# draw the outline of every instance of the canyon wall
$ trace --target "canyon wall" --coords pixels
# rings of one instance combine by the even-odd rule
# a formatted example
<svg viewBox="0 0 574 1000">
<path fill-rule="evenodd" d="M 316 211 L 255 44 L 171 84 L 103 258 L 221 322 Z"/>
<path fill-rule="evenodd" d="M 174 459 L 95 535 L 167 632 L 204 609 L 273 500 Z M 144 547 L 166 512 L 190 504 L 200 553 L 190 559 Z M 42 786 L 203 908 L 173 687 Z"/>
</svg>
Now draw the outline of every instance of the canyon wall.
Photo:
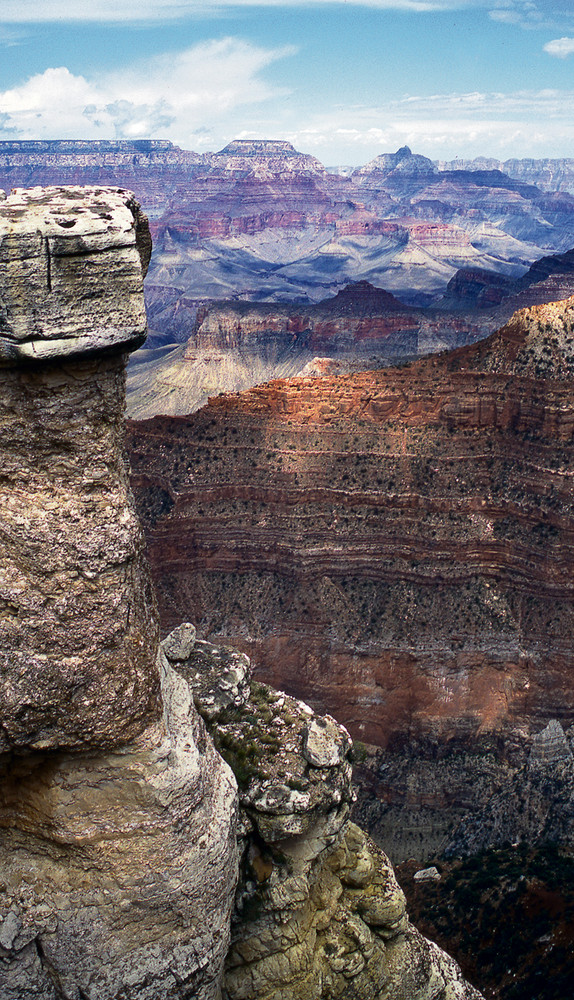
<svg viewBox="0 0 574 1000">
<path fill-rule="evenodd" d="M 216 302 L 198 309 L 194 329 L 186 344 L 164 353 L 161 349 L 137 352 L 128 371 L 128 412 L 131 417 L 142 419 L 159 413 L 173 415 L 193 412 L 219 391 L 239 391 L 278 377 L 292 377 L 319 363 L 319 371 L 363 370 L 410 359 L 419 355 L 470 342 L 486 335 L 493 327 L 491 315 L 476 313 L 470 318 L 461 312 L 407 307 L 388 292 L 363 281 L 348 285 L 331 299 L 305 307 L 287 303 Z"/>
<path fill-rule="evenodd" d="M 280 1000 L 372 999 L 384 990 L 400 1000 L 482 1000 L 451 959 L 409 925 L 404 900 L 387 859 L 348 818 L 352 792 L 349 734 L 333 719 L 317 717 L 307 705 L 252 683 L 246 657 L 196 641 L 193 624 L 179 624 L 159 647 L 157 611 L 127 479 L 121 431 L 126 353 L 144 338 L 143 277 L 150 250 L 148 225 L 132 195 L 120 189 L 61 187 L 18 191 L 0 201 L 0 407 L 3 427 L 0 526 L 0 870 L 0 1000 Z"/>
<path fill-rule="evenodd" d="M 277 381 L 235 396 L 218 396 L 190 418 L 157 418 L 130 425 L 133 482 L 145 526 L 164 630 L 184 615 L 193 617 L 204 637 L 231 640 L 254 656 L 259 676 L 338 718 L 357 739 L 373 746 L 360 766 L 367 792 L 359 814 L 394 856 L 424 855 L 444 843 L 450 826 L 469 810 L 479 807 L 526 758 L 532 736 L 554 718 L 569 726 L 572 720 L 572 488 L 573 300 L 525 310 L 484 341 L 399 368 L 344 376 Z"/>
</svg>

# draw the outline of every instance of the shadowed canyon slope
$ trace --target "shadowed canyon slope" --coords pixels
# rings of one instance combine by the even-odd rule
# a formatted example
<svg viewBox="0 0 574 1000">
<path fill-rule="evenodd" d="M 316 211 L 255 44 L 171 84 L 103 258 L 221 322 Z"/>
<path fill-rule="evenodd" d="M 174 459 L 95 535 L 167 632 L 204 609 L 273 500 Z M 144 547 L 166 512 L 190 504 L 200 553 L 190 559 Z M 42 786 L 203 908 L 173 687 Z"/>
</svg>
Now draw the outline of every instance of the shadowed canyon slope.
<svg viewBox="0 0 574 1000">
<path fill-rule="evenodd" d="M 131 426 L 133 482 L 144 523 L 165 629 L 183 616 L 195 618 L 204 634 L 232 640 L 255 654 L 261 676 L 333 713 L 358 738 L 383 748 L 367 765 L 372 824 L 396 853 L 439 845 L 452 821 L 485 799 L 507 771 L 523 763 L 529 736 L 555 717 L 568 725 L 572 719 L 572 463 L 574 343 L 572 335 L 573 299 L 519 312 L 503 329 L 482 342 L 396 369 L 342 376 L 278 381 L 235 396 L 220 396 L 190 418 L 157 418 Z"/>
</svg>

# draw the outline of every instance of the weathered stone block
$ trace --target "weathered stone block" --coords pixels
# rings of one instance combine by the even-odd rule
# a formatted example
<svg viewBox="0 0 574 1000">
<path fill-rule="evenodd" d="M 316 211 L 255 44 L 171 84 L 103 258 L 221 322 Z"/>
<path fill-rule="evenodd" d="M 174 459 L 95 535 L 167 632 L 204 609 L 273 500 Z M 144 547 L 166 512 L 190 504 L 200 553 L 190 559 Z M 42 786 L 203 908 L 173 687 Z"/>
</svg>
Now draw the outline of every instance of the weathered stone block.
<svg viewBox="0 0 574 1000">
<path fill-rule="evenodd" d="M 7 751 L 108 747 L 132 739 L 160 714 L 159 683 L 156 665 L 158 626 L 140 528 L 133 507 L 123 452 L 125 389 L 125 350 L 139 342 L 145 331 L 141 259 L 138 238 L 147 226 L 132 195 L 115 189 L 57 189 L 18 191 L 0 204 L 0 468 L 0 754 Z"/>
<path fill-rule="evenodd" d="M 151 242 L 147 220 L 131 193 L 112 188 L 51 187 L 16 190 L 0 204 L 0 363 L 61 358 L 96 352 L 109 347 L 132 349 L 142 342 L 146 334 L 146 319 L 143 298 L 143 279 L 151 253 Z"/>
</svg>

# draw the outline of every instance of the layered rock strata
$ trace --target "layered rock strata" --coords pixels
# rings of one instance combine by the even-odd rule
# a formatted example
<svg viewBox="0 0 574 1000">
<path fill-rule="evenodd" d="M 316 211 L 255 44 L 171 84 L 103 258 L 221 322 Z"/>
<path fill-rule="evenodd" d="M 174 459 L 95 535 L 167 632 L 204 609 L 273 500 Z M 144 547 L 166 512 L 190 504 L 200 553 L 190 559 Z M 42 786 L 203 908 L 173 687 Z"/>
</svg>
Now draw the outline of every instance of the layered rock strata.
<svg viewBox="0 0 574 1000">
<path fill-rule="evenodd" d="M 307 307 L 286 303 L 223 302 L 199 308 L 194 328 L 186 344 L 166 352 L 160 350 L 142 351 L 135 355 L 128 371 L 128 413 L 139 420 L 159 413 L 174 415 L 192 412 L 218 392 L 240 391 L 265 381 L 297 375 L 318 356 L 332 357 L 335 369 L 358 371 L 412 359 L 416 356 L 467 343 L 486 335 L 492 328 L 488 317 L 478 314 L 469 320 L 459 313 L 451 314 L 437 310 L 409 308 L 388 292 L 363 281 L 348 285 L 334 297 Z"/>
<path fill-rule="evenodd" d="M 517 278 L 538 256 L 571 248 L 573 197 L 566 192 L 547 192 L 491 169 L 439 171 L 434 163 L 404 147 L 393 154 L 385 154 L 348 176 L 330 173 L 314 157 L 303 155 L 286 142 L 241 140 L 216 153 L 198 155 L 162 141 L 68 142 L 0 142 L 0 186 L 7 187 L 70 183 L 117 184 L 133 189 L 152 217 L 155 251 L 145 289 L 151 326 L 168 343 L 185 341 L 193 331 L 197 310 L 214 298 L 315 303 L 338 291 L 348 281 L 366 280 L 397 293 L 412 305 L 435 303 L 458 268 L 482 269 Z"/>
<path fill-rule="evenodd" d="M 229 935 L 230 912 L 237 875 L 235 836 L 236 785 L 194 710 L 188 685 L 159 654 L 157 614 L 124 464 L 122 428 L 125 354 L 145 337 L 142 264 L 149 256 L 149 232 L 133 196 L 119 189 L 68 189 L 20 191 L 0 202 L 0 410 L 3 429 L 0 523 L 0 993 L 2 1000 L 85 998 L 136 1000 L 217 1000 Z"/>
<path fill-rule="evenodd" d="M 332 1000 L 336 998 L 414 1000 L 479 1000 L 479 994 L 464 981 L 454 961 L 425 939 L 409 924 L 404 899 L 388 859 L 348 817 L 352 800 L 350 738 L 345 729 L 329 717 L 318 717 L 308 705 L 252 680 L 249 659 L 243 654 L 202 641 L 183 647 L 180 626 L 162 644 L 175 669 L 189 681 L 197 707 L 215 741 L 235 771 L 241 789 L 240 878 L 223 986 L 225 1000 Z"/>
<path fill-rule="evenodd" d="M 441 846 L 451 824 L 482 804 L 527 757 L 530 736 L 554 718 L 569 726 L 573 718 L 571 637 L 574 626 L 572 581 L 573 335 L 574 299 L 520 312 L 502 330 L 482 342 L 396 369 L 335 377 L 278 381 L 236 396 L 219 396 L 190 418 L 157 418 L 131 427 L 131 448 L 135 483 L 166 630 L 191 611 L 203 636 L 225 637 L 257 656 L 261 677 L 340 719 L 355 737 L 380 749 L 364 759 L 377 814 L 370 813 L 371 827 L 396 857 L 424 857 Z"/>
</svg>

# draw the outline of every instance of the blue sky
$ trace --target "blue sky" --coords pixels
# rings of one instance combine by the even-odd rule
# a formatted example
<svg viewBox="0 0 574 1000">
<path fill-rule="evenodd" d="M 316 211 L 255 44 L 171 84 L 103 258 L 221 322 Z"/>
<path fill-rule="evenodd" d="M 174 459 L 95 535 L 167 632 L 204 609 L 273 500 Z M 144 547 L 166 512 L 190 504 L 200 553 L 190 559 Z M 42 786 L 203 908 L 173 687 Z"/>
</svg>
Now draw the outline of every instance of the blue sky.
<svg viewBox="0 0 574 1000">
<path fill-rule="evenodd" d="M 182 147 L 202 151 L 219 149 L 234 137 L 284 138 L 328 164 L 359 164 L 407 143 L 413 150 L 435 158 L 574 156 L 574 2 L 568 0 L 269 0 L 77 0 L 0 0 L 0 138 L 168 138 Z"/>
</svg>

